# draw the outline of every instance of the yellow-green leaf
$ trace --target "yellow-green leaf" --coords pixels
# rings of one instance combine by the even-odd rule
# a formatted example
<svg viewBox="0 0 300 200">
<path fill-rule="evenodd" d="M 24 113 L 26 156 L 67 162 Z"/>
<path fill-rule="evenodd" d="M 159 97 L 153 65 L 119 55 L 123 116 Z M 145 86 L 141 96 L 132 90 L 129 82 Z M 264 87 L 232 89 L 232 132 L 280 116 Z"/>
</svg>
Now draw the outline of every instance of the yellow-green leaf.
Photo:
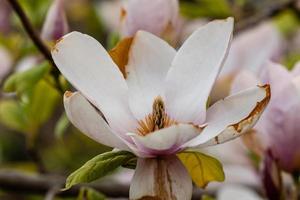
<svg viewBox="0 0 300 200">
<path fill-rule="evenodd" d="M 207 184 L 212 181 L 216 181 L 220 182 L 224 181 L 225 177 L 222 165 L 218 160 L 212 157 L 199 152 L 183 152 L 177 155 L 184 165 L 189 173 L 192 179 L 197 186 L 202 188 L 206 187 Z"/>
</svg>

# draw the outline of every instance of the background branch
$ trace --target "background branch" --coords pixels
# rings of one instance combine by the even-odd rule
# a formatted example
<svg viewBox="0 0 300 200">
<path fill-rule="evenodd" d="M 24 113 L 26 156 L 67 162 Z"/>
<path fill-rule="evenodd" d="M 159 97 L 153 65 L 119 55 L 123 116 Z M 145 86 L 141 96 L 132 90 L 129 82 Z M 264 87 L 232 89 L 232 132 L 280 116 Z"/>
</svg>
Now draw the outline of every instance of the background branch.
<svg viewBox="0 0 300 200">
<path fill-rule="evenodd" d="M 53 67 L 51 71 L 51 73 L 54 77 L 56 80 L 56 86 L 58 90 L 62 91 L 61 87 L 59 86 L 59 82 L 58 78 L 60 73 L 58 70 L 57 66 L 55 64 L 50 52 L 48 48 L 42 40 L 39 35 L 35 30 L 32 25 L 28 17 L 25 13 L 18 1 L 19 0 L 7 0 L 15 12 L 18 16 L 26 32 L 34 44 L 40 52 L 41 52 L 45 59 L 49 61 L 49 62 Z"/>
<path fill-rule="evenodd" d="M 281 11 L 286 9 L 290 7 L 294 7 L 296 2 L 296 0 L 278 0 L 280 1 L 275 1 L 269 4 L 264 6 L 262 4 L 263 9 L 259 12 L 250 17 L 243 19 L 236 23 L 235 28 L 235 32 L 239 32 L 249 28 L 267 19 L 268 18 L 273 16 L 277 14 Z"/>
</svg>

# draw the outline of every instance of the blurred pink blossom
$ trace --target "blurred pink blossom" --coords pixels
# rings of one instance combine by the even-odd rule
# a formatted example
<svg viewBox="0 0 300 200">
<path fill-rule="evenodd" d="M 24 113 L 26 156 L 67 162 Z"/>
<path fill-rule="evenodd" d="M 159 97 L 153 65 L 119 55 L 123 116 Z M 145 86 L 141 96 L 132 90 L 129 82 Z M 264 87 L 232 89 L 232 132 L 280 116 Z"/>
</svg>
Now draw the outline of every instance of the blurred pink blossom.
<svg viewBox="0 0 300 200">
<path fill-rule="evenodd" d="M 67 20 L 64 8 L 64 1 L 62 0 L 54 0 L 51 6 L 48 11 L 42 30 L 41 37 L 45 40 L 49 41 L 53 41 L 57 40 L 67 33 L 68 33 L 69 29 Z"/>
<path fill-rule="evenodd" d="M 300 64 L 297 64 L 290 73 L 284 66 L 270 62 L 263 68 L 261 73 L 257 74 L 247 71 L 240 73 L 236 78 L 233 84 L 233 92 L 255 85 L 258 83 L 270 83 L 271 87 L 272 95 L 269 106 L 267 108 L 260 121 L 255 128 L 261 141 L 262 141 L 265 147 L 271 149 L 275 158 L 279 159 L 279 166 L 284 170 L 288 172 L 294 172 L 300 170 L 300 123 L 300 114 L 299 116 L 300 108 Z"/>
<path fill-rule="evenodd" d="M 230 90 L 232 81 L 237 73 L 242 70 L 248 70 L 254 73 L 258 73 L 263 66 L 263 65 L 267 60 L 278 61 L 282 52 L 284 48 L 284 40 L 275 26 L 272 22 L 264 22 L 256 27 L 242 33 L 238 35 L 233 40 L 231 48 L 229 52 L 228 57 L 220 74 L 220 76 L 215 84 L 211 97 L 213 102 L 224 97 L 228 95 Z"/>
<path fill-rule="evenodd" d="M 128 0 L 121 11 L 122 33 L 125 36 L 132 36 L 139 30 L 144 30 L 152 33 L 156 35 L 161 36 L 175 29 L 178 22 L 179 8 L 178 1 L 176 0 Z"/>
</svg>

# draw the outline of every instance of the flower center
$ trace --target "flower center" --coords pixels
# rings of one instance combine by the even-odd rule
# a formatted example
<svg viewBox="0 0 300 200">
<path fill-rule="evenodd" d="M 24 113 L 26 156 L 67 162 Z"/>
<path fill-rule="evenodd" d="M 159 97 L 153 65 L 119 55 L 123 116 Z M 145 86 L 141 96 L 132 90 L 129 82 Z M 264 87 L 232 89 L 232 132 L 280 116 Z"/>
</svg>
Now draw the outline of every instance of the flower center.
<svg viewBox="0 0 300 200">
<path fill-rule="evenodd" d="M 139 124 L 139 128 L 137 130 L 140 135 L 144 136 L 157 130 L 165 128 L 170 126 L 176 123 L 175 120 L 170 119 L 166 113 L 165 110 L 165 106 L 163 101 L 161 97 L 159 96 L 155 98 L 152 107 L 152 113 L 146 116 L 144 120 L 141 120 L 137 123 Z"/>
</svg>

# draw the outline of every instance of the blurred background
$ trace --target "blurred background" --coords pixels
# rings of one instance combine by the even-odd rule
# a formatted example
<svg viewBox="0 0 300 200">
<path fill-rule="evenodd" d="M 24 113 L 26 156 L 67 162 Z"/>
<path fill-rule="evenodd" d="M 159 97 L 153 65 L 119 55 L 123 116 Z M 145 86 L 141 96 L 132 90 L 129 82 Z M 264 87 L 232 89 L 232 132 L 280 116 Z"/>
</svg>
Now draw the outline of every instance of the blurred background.
<svg viewBox="0 0 300 200">
<path fill-rule="evenodd" d="M 75 187 L 69 191 L 61 192 L 65 179 L 68 175 L 94 156 L 111 149 L 95 142 L 87 137 L 70 124 L 64 112 L 62 98 L 65 90 L 74 90 L 54 66 L 49 55 L 49 51 L 57 39 L 69 32 L 76 30 L 93 36 L 108 50 L 112 49 L 122 38 L 131 36 L 139 29 L 147 30 L 165 39 L 176 48 L 196 29 L 212 19 L 222 19 L 232 15 L 235 19 L 235 30 L 231 49 L 228 59 L 211 95 L 211 103 L 228 95 L 235 76 L 243 69 L 256 73 L 262 68 L 265 61 L 270 60 L 281 64 L 290 71 L 300 59 L 300 1 L 282 0 L 180 0 L 170 9 L 171 2 L 162 4 L 156 0 L 153 6 L 148 0 L 133 1 L 122 0 L 0 0 L 0 169 L 0 198 L 5 200 L 74 199 L 82 200 L 127 198 L 129 185 L 133 171 L 129 169 L 118 170 L 113 174 L 89 185 Z M 258 150 L 253 138 L 246 137 L 229 143 L 222 151 L 214 148 L 207 150 L 223 162 L 227 180 L 220 184 L 210 184 L 206 190 L 195 189 L 194 195 L 195 199 L 221 199 L 220 192 L 226 184 L 238 195 L 250 192 L 257 198 L 279 199 L 282 190 L 281 182 L 288 183 L 286 195 L 293 195 L 294 187 L 289 187 L 292 178 L 278 178 L 277 167 L 268 163 L 276 163 L 268 153 Z M 295 177 L 299 170 L 298 165 L 296 170 L 282 169 Z M 265 184 L 265 176 L 272 183 Z M 299 136 L 293 139 L 300 143 Z M 265 168 L 267 172 L 262 177 Z"/>
</svg>

